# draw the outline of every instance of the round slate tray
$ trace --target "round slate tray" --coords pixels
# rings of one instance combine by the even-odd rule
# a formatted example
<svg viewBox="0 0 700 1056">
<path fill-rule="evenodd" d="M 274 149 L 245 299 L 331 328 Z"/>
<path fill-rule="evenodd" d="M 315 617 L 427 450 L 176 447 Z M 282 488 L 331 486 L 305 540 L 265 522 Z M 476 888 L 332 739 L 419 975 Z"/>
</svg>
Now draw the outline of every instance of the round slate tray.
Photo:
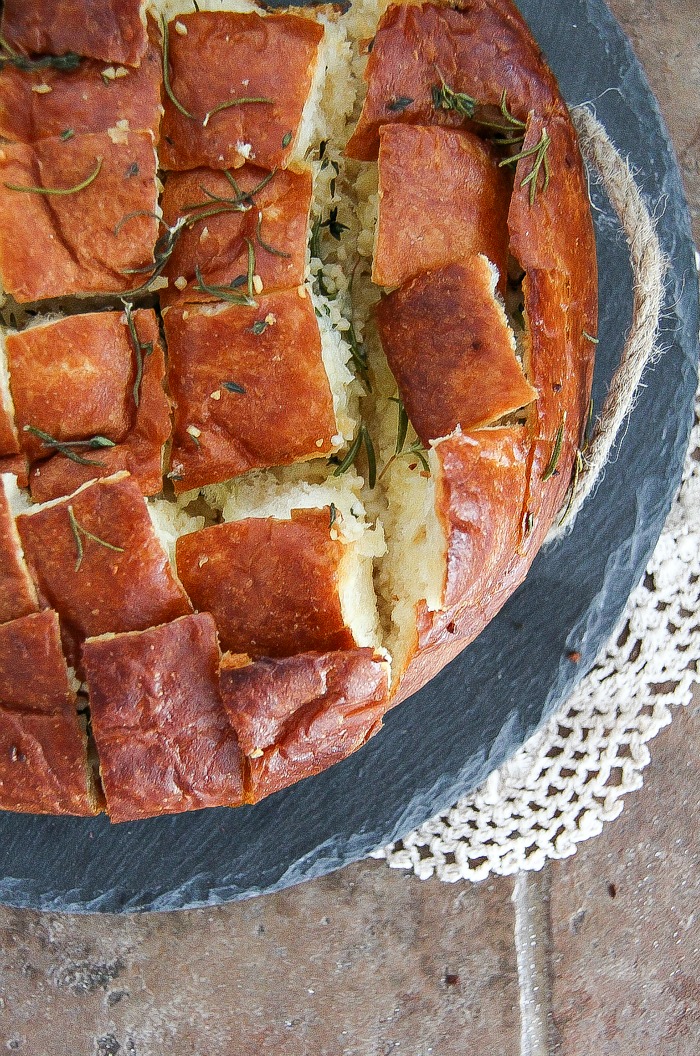
<svg viewBox="0 0 700 1056">
<path fill-rule="evenodd" d="M 569 105 L 590 101 L 620 151 L 629 156 L 650 206 L 664 201 L 658 226 L 663 248 L 672 262 L 662 334 L 663 358 L 649 373 L 620 450 L 593 499 L 588 501 L 571 536 L 538 557 L 528 579 L 477 641 L 422 691 L 388 716 L 383 732 L 351 759 L 253 808 L 221 809 L 112 827 L 104 818 L 87 820 L 0 815 L 0 901 L 14 906 L 75 912 L 165 910 L 216 904 L 278 889 L 324 873 L 362 857 L 379 844 L 396 839 L 473 788 L 515 751 L 569 694 L 611 632 L 656 543 L 680 477 L 689 432 L 697 372 L 697 289 L 690 229 L 678 169 L 655 100 L 621 30 L 601 0 L 520 0 L 520 7 L 550 61 Z M 594 192 L 601 286 L 600 344 L 594 384 L 595 405 L 599 408 L 624 340 L 631 313 L 630 272 L 623 237 L 606 201 Z M 583 654 L 579 666 L 565 659 L 569 649 Z"/>
</svg>

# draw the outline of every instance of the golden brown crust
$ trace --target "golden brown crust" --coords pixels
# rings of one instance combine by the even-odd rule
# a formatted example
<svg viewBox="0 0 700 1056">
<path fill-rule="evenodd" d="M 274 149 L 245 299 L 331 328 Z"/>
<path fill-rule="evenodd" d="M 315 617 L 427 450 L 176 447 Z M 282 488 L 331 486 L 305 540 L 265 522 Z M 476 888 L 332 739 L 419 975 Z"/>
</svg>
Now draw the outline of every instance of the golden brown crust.
<svg viewBox="0 0 700 1056">
<path fill-rule="evenodd" d="M 451 433 L 458 427 L 467 430 L 490 424 L 531 402 L 538 394 L 524 376 L 515 354 L 514 339 L 502 307 L 495 299 L 491 272 L 486 257 L 477 256 L 423 273 L 382 300 L 377 307 L 377 325 L 387 360 L 396 380 L 410 420 L 423 444 Z"/>
<path fill-rule="evenodd" d="M 0 479 L 0 624 L 19 618 L 37 610 L 39 606 L 36 592 L 25 562 L 13 514 L 6 493 L 4 482 Z"/>
<path fill-rule="evenodd" d="M 351 157 L 369 161 L 377 157 L 379 127 L 394 122 L 456 126 L 464 124 L 462 116 L 453 111 L 434 107 L 432 92 L 444 82 L 454 92 L 466 94 L 480 103 L 477 115 L 494 121 L 505 89 L 510 112 L 523 121 L 531 109 L 541 113 L 560 102 L 555 81 L 521 16 L 510 0 L 465 0 L 461 3 L 433 3 L 392 4 L 380 22 L 364 74 L 369 86 L 360 119 L 345 151 Z M 397 108 L 397 100 L 411 99 L 410 104 Z"/>
<path fill-rule="evenodd" d="M 17 480 L 17 486 L 21 488 L 27 488 L 29 483 L 28 474 L 28 465 L 25 457 L 20 454 L 0 457 L 0 475 L 5 474 L 10 474 L 15 476 Z"/>
<path fill-rule="evenodd" d="M 255 273 L 260 277 L 265 291 L 295 288 L 304 282 L 309 214 L 312 191 L 311 172 L 295 173 L 279 169 L 272 177 L 264 170 L 247 163 L 235 172 L 235 181 L 241 192 L 257 191 L 250 200 L 246 211 L 216 213 L 218 205 L 207 193 L 230 199 L 238 196 L 225 173 L 200 168 L 187 173 L 170 173 L 166 182 L 162 205 L 165 223 L 172 228 L 180 217 L 201 215 L 202 219 L 185 228 L 179 237 L 164 274 L 170 281 L 169 287 L 161 292 L 161 305 L 217 300 L 214 295 L 195 289 L 197 266 L 209 286 L 227 286 L 248 273 L 248 242 L 252 245 L 255 256 Z M 204 203 L 202 208 L 192 209 L 200 203 Z"/>
<path fill-rule="evenodd" d="M 111 821 L 120 822 L 214 806 L 238 806 L 243 800 L 242 765 L 237 740 L 221 701 L 218 682 L 219 652 L 214 622 L 209 614 L 197 614 L 140 632 L 87 640 L 83 653 L 90 697 L 92 726 L 100 762 L 100 771 Z"/>
<path fill-rule="evenodd" d="M 109 476 L 120 471 L 128 471 L 144 495 L 157 495 L 163 488 L 163 449 L 171 434 L 170 403 L 164 390 L 165 360 L 157 319 L 153 311 L 141 309 L 133 312 L 133 320 L 141 347 L 142 377 L 137 387 L 137 360 L 125 313 L 102 313 L 98 315 L 69 318 L 100 320 L 81 347 L 85 350 L 89 341 L 104 341 L 107 347 L 112 343 L 115 359 L 128 356 L 128 375 L 122 396 L 128 415 L 127 431 L 115 446 L 81 453 L 96 465 L 82 465 L 62 455 L 54 455 L 32 468 L 30 475 L 30 487 L 34 502 L 44 502 L 70 493 L 89 480 Z M 73 410 L 80 401 L 69 402 L 68 411 Z M 138 392 L 138 406 L 135 401 Z"/>
<path fill-rule="evenodd" d="M 294 290 L 257 296 L 257 307 L 223 306 L 219 312 L 197 307 L 169 309 L 165 316 L 165 329 L 169 352 L 169 386 L 175 405 L 172 460 L 172 477 L 177 493 L 228 479 L 256 468 L 283 465 L 332 452 L 336 425 L 330 386 L 321 357 L 321 337 L 311 301 Z"/>
<path fill-rule="evenodd" d="M 480 430 L 447 438 L 435 446 L 438 463 L 435 505 L 447 542 L 446 572 L 441 611 L 430 612 L 422 602 L 417 608 L 418 635 L 408 668 L 403 675 L 396 702 L 416 691 L 481 632 L 525 575 L 534 553 L 527 560 L 517 557 L 521 533 L 521 515 L 527 479 L 529 440 L 525 426 L 515 426 Z"/>
<path fill-rule="evenodd" d="M 69 656 L 77 660 L 77 646 L 85 638 L 111 632 L 138 630 L 172 620 L 191 611 L 191 607 L 180 585 L 173 576 L 166 554 L 157 540 L 144 500 L 136 483 L 127 476 L 122 475 L 95 482 L 63 500 L 16 519 L 27 562 L 42 601 L 58 611 Z"/>
<path fill-rule="evenodd" d="M 104 73 L 106 67 L 103 61 L 84 59 L 73 72 L 46 67 L 33 71 L 21 70 L 8 62 L 0 72 L 0 136 L 10 141 L 29 143 L 45 138 L 111 131 L 116 138 L 123 128 L 133 131 L 146 131 L 156 137 L 160 125 L 162 69 L 159 31 L 155 22 L 149 18 L 149 46 L 138 69 L 130 69 L 127 75 L 111 78 Z"/>
<path fill-rule="evenodd" d="M 379 208 L 372 280 L 381 287 L 397 286 L 417 274 L 482 252 L 499 270 L 501 291 L 505 288 L 508 257 L 508 235 L 507 220 L 511 182 L 506 170 L 497 166 L 498 158 L 490 146 L 472 134 L 456 129 L 395 124 L 380 128 L 379 175 Z"/>
<path fill-rule="evenodd" d="M 227 655 L 223 658 L 220 676 L 223 701 L 247 759 L 246 802 L 252 803 L 305 777 L 318 773 L 354 752 L 380 729 L 388 698 L 387 665 L 368 648 L 326 653 L 311 652 L 282 659 L 263 659 L 241 666 L 240 657 Z"/>
<path fill-rule="evenodd" d="M 61 649 L 58 618 L 55 612 L 43 611 L 0 625 L 0 809 L 36 813 L 86 815 L 95 814 L 99 808 L 88 767 L 86 738 L 78 722 L 75 695 L 70 687 L 66 665 Z"/>
<path fill-rule="evenodd" d="M 157 236 L 157 221 L 153 215 L 157 202 L 155 178 L 156 164 L 151 136 L 145 133 L 125 133 L 125 143 L 114 143 L 108 134 L 86 134 L 63 141 L 59 138 L 45 139 L 29 146 L 17 143 L 0 146 L 0 274 L 6 292 L 22 303 L 76 294 L 128 291 L 142 284 L 147 276 L 128 273 L 130 269 L 147 268 L 153 261 L 153 249 Z M 95 177 L 84 189 L 60 196 L 14 190 L 6 186 L 69 189 L 81 185 L 95 173 Z M 18 210 L 22 209 L 22 223 L 18 226 Z"/>
<path fill-rule="evenodd" d="M 249 159 L 266 168 L 285 167 L 292 153 L 305 102 L 309 94 L 323 28 L 317 21 L 287 13 L 263 17 L 254 13 L 202 12 L 179 16 L 176 21 L 187 30 L 176 32 L 172 21 L 169 25 L 170 88 L 178 101 L 191 117 L 184 116 L 166 95 L 165 108 L 159 152 L 163 168 L 183 170 L 204 166 L 220 169 L 239 166 L 245 161 L 240 145 L 250 144 Z M 273 103 L 245 103 L 215 112 L 204 125 L 208 113 L 234 98 L 272 99 Z"/>
<path fill-rule="evenodd" d="M 213 613 L 224 650 L 256 656 L 286 656 L 311 650 L 324 651 L 354 647 L 354 636 L 343 620 L 337 584 L 338 570 L 344 544 L 331 538 L 330 510 L 294 510 L 289 520 L 250 518 L 214 526 L 177 539 L 177 571 L 196 609 Z"/>
<path fill-rule="evenodd" d="M 2 21 L 2 36 L 15 48 L 24 53 L 60 55 L 72 53 L 114 63 L 123 63 L 134 66 L 139 64 L 145 52 L 147 43 L 145 27 L 141 17 L 144 0 L 102 0 L 98 3 L 86 3 L 82 0 L 5 0 Z"/>
</svg>

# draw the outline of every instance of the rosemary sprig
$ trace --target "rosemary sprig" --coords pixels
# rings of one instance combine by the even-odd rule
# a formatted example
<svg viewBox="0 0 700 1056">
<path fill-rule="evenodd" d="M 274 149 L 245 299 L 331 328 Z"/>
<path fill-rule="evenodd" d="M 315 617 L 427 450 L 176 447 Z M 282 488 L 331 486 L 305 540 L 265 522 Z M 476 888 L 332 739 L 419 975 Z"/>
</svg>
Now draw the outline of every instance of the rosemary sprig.
<svg viewBox="0 0 700 1056">
<path fill-rule="evenodd" d="M 409 419 L 403 401 L 398 397 L 390 397 L 391 402 L 397 403 L 397 437 L 395 445 L 395 450 L 384 466 L 379 476 L 380 482 L 390 467 L 401 456 L 415 456 L 420 462 L 425 472 L 429 472 L 429 464 L 425 456 L 425 449 L 419 439 L 414 440 L 406 450 L 405 445 L 408 431 Z"/>
<path fill-rule="evenodd" d="M 462 117 L 469 119 L 473 119 L 477 100 L 465 93 L 456 92 L 448 86 L 439 71 L 441 85 L 435 85 L 431 88 L 432 106 L 437 110 L 453 111 Z"/>
<path fill-rule="evenodd" d="M 548 156 L 548 151 L 551 144 L 551 138 L 543 126 L 538 143 L 507 158 L 502 159 L 499 163 L 499 167 L 516 163 L 520 160 L 529 157 L 534 157 L 533 167 L 529 174 L 523 179 L 520 185 L 521 189 L 529 184 L 529 205 L 533 205 L 537 191 L 545 192 L 550 182 L 550 168 Z M 543 167 L 544 177 L 541 188 L 538 188 L 539 173 Z"/>
<path fill-rule="evenodd" d="M 19 192 L 23 192 L 51 196 L 62 196 L 69 195 L 80 192 L 92 184 L 99 174 L 101 170 L 103 161 L 102 157 L 98 157 L 94 169 L 88 177 L 74 186 L 69 188 L 49 188 L 27 185 L 18 185 L 5 182 L 4 186 L 8 189 Z"/>
<path fill-rule="evenodd" d="M 79 571 L 81 566 L 84 554 L 83 539 L 90 540 L 103 547 L 114 552 L 123 553 L 124 548 L 112 544 L 90 532 L 81 525 L 75 516 L 72 505 L 68 505 L 67 509 L 70 527 L 75 541 L 76 549 L 76 557 L 75 572 Z"/>
<path fill-rule="evenodd" d="M 140 390 L 143 376 L 144 364 L 144 357 L 153 354 L 153 342 L 141 343 L 133 316 L 133 306 L 127 300 L 121 300 L 124 306 L 128 331 L 136 362 L 136 374 L 133 389 L 134 402 L 137 408 L 140 402 Z"/>
<path fill-rule="evenodd" d="M 369 364 L 367 352 L 364 346 L 359 343 L 353 326 L 351 324 L 347 334 L 351 352 L 351 356 L 356 368 L 356 370 L 366 388 L 368 393 L 372 393 L 372 387 L 369 375 Z"/>
<path fill-rule="evenodd" d="M 261 231 L 263 216 L 262 212 L 259 212 L 255 234 L 256 240 L 263 250 L 271 254 L 281 258 L 289 259 L 291 255 L 272 246 L 262 239 Z"/>
<path fill-rule="evenodd" d="M 224 102 L 218 105 L 207 112 L 202 122 L 203 127 L 207 127 L 210 118 L 218 113 L 230 108 L 246 104 L 267 104 L 274 105 L 274 100 L 266 97 L 239 97 Z"/>
<path fill-rule="evenodd" d="M 13 50 L 5 39 L 0 36 L 0 68 L 9 63 L 22 71 L 29 72 L 41 69 L 52 68 L 65 72 L 69 72 L 76 69 L 82 61 L 82 56 L 72 52 L 59 56 L 43 55 L 29 58 Z"/>
<path fill-rule="evenodd" d="M 504 124 L 490 121 L 482 117 L 475 117 L 476 122 L 483 127 L 493 129 L 498 135 L 497 144 L 502 145 L 509 145 L 521 142 L 525 138 L 526 123 L 516 118 L 509 110 L 507 104 L 507 92 L 505 88 L 502 93 L 499 108 Z"/>
<path fill-rule="evenodd" d="M 554 444 L 550 459 L 542 476 L 542 480 L 546 481 L 554 475 L 560 458 L 563 444 L 564 431 L 567 414 L 565 410 L 556 434 Z"/>
<path fill-rule="evenodd" d="M 196 283 L 192 288 L 198 292 L 204 292 L 235 305 L 253 307 L 257 307 L 257 303 L 252 297 L 247 294 L 236 293 L 233 283 L 228 286 L 208 285 L 203 278 L 199 266 L 195 266 Z"/>
<path fill-rule="evenodd" d="M 374 488 L 376 484 L 376 456 L 372 440 L 364 422 L 360 428 L 356 437 L 344 458 L 334 471 L 334 477 L 340 476 L 349 470 L 354 463 L 362 447 L 364 446 L 367 459 L 368 471 L 368 481 L 370 488 Z"/>
<path fill-rule="evenodd" d="M 107 448 L 116 446 L 114 442 L 103 436 L 96 436 L 85 440 L 67 441 L 60 441 L 44 431 L 34 426 L 28 424 L 23 427 L 23 430 L 35 436 L 42 441 L 42 446 L 59 454 L 78 464 L 104 467 L 105 463 L 100 461 L 86 458 L 76 453 L 73 448 L 80 447 L 94 450 L 102 448 Z"/>
<path fill-rule="evenodd" d="M 148 274 L 148 278 L 139 286 L 128 292 L 130 297 L 148 290 L 155 280 L 160 276 L 167 265 L 170 258 L 180 236 L 187 223 L 187 217 L 180 217 L 173 227 L 165 226 L 165 230 L 157 240 L 154 247 L 154 263 L 142 267 L 124 270 L 123 274 L 127 275 L 136 274 Z"/>
<path fill-rule="evenodd" d="M 164 15 L 161 15 L 161 22 L 163 42 L 163 83 L 167 96 L 179 112 L 184 116 L 194 120 L 194 116 L 182 105 L 175 95 L 170 82 L 169 67 L 169 32 L 167 22 Z"/>
</svg>

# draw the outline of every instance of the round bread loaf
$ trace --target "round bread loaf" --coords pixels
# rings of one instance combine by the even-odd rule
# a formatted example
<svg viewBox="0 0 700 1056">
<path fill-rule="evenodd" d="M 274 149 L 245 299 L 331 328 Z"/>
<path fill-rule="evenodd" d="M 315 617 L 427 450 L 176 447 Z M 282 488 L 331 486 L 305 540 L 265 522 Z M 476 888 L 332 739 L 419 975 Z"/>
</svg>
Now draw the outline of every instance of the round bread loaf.
<svg viewBox="0 0 700 1056">
<path fill-rule="evenodd" d="M 385 711 L 419 689 L 474 639 L 522 581 L 552 524 L 562 515 L 585 441 L 597 327 L 595 243 L 585 175 L 569 113 L 543 57 L 511 0 L 381 3 L 358 0 L 344 14 L 329 8 L 267 12 L 246 0 L 132 3 L 102 36 L 98 19 L 81 24 L 82 56 L 66 55 L 63 24 L 42 18 L 43 0 L 33 0 L 20 18 L 18 5 L 4 5 L 5 62 L 0 81 L 0 277 L 4 292 L 0 394 L 0 809 L 85 815 L 104 810 L 117 822 L 206 807 L 249 804 L 347 757 L 380 729 Z M 17 216 L 29 237 L 17 240 Z"/>
</svg>

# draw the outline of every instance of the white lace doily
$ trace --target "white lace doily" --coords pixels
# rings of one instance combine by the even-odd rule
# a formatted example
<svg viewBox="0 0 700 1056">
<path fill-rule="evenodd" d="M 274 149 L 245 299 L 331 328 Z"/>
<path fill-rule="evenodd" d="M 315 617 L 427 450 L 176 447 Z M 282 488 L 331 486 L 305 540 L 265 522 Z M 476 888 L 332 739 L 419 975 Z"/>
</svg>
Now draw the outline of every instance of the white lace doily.
<svg viewBox="0 0 700 1056">
<path fill-rule="evenodd" d="M 672 719 L 671 707 L 688 704 L 700 662 L 700 393 L 698 389 L 693 427 L 680 490 L 641 584 L 630 597 L 626 610 L 610 643 L 562 709 L 499 770 L 493 772 L 481 787 L 401 840 L 375 851 L 372 857 L 385 858 L 391 867 L 411 870 L 423 880 L 436 874 L 442 881 L 482 880 L 490 873 L 505 875 L 524 869 L 540 869 L 548 858 L 564 858 L 574 853 L 577 844 L 600 833 L 603 824 L 621 814 L 625 794 L 642 786 L 642 771 L 651 759 L 647 743 Z"/>
</svg>

